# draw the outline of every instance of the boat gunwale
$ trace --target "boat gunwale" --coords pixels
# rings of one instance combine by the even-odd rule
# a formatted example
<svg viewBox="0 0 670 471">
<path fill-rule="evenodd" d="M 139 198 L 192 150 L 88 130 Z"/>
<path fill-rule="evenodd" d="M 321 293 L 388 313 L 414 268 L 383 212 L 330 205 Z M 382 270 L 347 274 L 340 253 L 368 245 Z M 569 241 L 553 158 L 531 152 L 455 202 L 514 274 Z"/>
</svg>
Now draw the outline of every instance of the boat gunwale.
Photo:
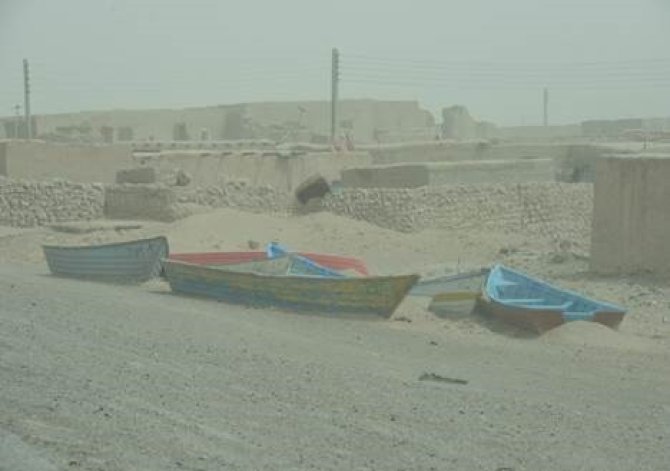
<svg viewBox="0 0 670 471">
<path fill-rule="evenodd" d="M 131 240 L 131 241 L 118 242 L 101 244 L 72 246 L 50 245 L 43 244 L 42 248 L 46 250 L 57 250 L 74 251 L 106 248 L 121 247 L 131 245 L 137 245 L 149 242 L 160 241 L 164 241 L 168 245 L 167 237 L 163 236 L 157 236 L 148 238 Z"/>
<path fill-rule="evenodd" d="M 573 290 L 561 288 L 548 282 L 501 264 L 496 264 L 490 270 L 484 285 L 484 290 L 490 300 L 507 307 L 532 311 L 558 312 L 562 313 L 567 311 L 565 309 L 553 308 L 506 302 L 504 299 L 494 295 L 491 290 L 493 282 L 490 276 L 497 270 L 506 270 L 525 279 L 530 279 L 535 283 L 560 293 L 565 293 L 569 295 L 598 305 L 598 309 L 591 311 L 594 315 L 597 313 L 604 313 L 621 314 L 626 315 L 627 311 L 624 307 L 583 295 Z"/>
<path fill-rule="evenodd" d="M 268 274 L 252 272 L 242 272 L 231 270 L 224 270 L 214 265 L 207 265 L 185 262 L 168 258 L 160 260 L 163 266 L 169 265 L 186 266 L 213 272 L 220 273 L 229 273 L 237 275 L 241 275 L 263 279 L 292 279 L 301 280 L 308 279 L 318 281 L 347 283 L 364 281 L 367 283 L 376 281 L 407 278 L 406 279 L 414 278 L 416 283 L 421 277 L 417 274 L 395 275 L 372 275 L 357 277 L 351 277 L 335 278 L 320 276 L 292 274 L 284 275 Z"/>
<path fill-rule="evenodd" d="M 232 262 L 229 264 L 245 263 L 245 262 L 269 260 L 265 251 L 218 251 L 214 252 L 192 252 L 170 253 L 166 260 L 196 265 L 213 267 L 227 265 L 227 262 L 203 263 L 192 261 L 186 261 L 180 258 L 204 259 L 210 256 L 214 258 L 219 257 L 223 258 L 227 255 L 242 254 L 250 258 L 241 262 Z M 321 265 L 334 265 L 332 261 L 337 261 L 350 265 L 346 270 L 352 270 L 358 273 L 363 277 L 367 277 L 371 276 L 368 268 L 364 260 L 354 257 L 343 255 L 324 253 L 299 251 L 289 253 L 311 259 Z M 328 268 L 338 270 L 341 268 L 326 266 Z M 320 261 L 314 260 L 315 259 L 320 259 Z M 321 260 L 322 258 L 327 260 Z"/>
</svg>

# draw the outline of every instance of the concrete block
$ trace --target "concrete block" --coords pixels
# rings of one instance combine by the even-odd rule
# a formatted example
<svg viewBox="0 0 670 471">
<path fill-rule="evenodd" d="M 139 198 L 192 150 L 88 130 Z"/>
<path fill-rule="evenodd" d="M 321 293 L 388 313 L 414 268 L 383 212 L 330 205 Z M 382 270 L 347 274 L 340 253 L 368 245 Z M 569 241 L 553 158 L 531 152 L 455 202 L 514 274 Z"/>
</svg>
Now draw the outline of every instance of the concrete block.
<svg viewBox="0 0 670 471">
<path fill-rule="evenodd" d="M 105 216 L 111 219 L 144 220 L 173 221 L 179 217 L 176 208 L 176 195 L 173 189 L 160 185 L 113 185 L 107 187 L 105 191 L 105 201 L 104 210 Z"/>
<path fill-rule="evenodd" d="M 597 164 L 594 194 L 594 211 L 591 247 L 591 269 L 596 272 L 606 274 L 619 274 L 643 272 L 664 275 L 670 274 L 670 184 L 670 156 L 651 157 L 609 157 L 600 159 Z"/>
<path fill-rule="evenodd" d="M 518 159 L 511 160 L 463 161 L 427 164 L 429 175 L 429 186 L 447 185 L 493 183 L 510 183 L 549 182 L 555 180 L 555 164 L 553 159 Z"/>
<path fill-rule="evenodd" d="M 397 164 L 399 165 L 379 166 L 374 166 L 349 169 L 341 171 L 341 180 L 344 187 L 351 188 L 417 188 L 429 185 L 429 174 L 427 165 L 417 165 Z"/>
<path fill-rule="evenodd" d="M 124 169 L 117 171 L 116 176 L 116 184 L 122 184 L 126 183 L 133 184 L 150 184 L 156 182 L 156 170 L 152 167 L 138 167 L 140 168 Z"/>
<path fill-rule="evenodd" d="M 344 186 L 350 188 L 415 188 L 427 186 L 457 185 L 462 184 L 547 182 L 555 180 L 555 167 L 553 159 L 519 159 L 517 160 L 467 161 L 415 164 L 399 164 L 383 166 L 372 166 L 346 170 L 342 171 L 342 181 Z"/>
</svg>

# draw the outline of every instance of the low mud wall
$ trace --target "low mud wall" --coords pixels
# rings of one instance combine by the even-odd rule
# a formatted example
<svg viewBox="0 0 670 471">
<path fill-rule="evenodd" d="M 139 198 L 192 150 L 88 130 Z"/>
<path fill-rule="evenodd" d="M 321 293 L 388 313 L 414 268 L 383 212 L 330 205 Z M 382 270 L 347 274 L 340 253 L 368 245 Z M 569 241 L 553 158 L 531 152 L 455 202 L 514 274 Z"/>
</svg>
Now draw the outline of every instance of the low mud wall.
<svg viewBox="0 0 670 471">
<path fill-rule="evenodd" d="M 97 145 L 49 143 L 38 141 L 25 141 L 11 140 L 0 142 L 0 174 L 13 179 L 47 180 L 56 178 L 74 182 L 85 183 L 99 182 L 106 183 L 114 183 L 117 169 L 132 166 L 131 151 L 130 145 Z"/>
<path fill-rule="evenodd" d="M 252 152 L 248 154 L 233 154 L 217 151 L 203 151 L 201 152 L 166 152 L 150 155 L 139 155 L 135 157 L 136 165 L 150 166 L 155 168 L 160 181 L 170 184 L 179 171 L 187 173 L 192 187 L 208 187 L 224 185 L 231 181 L 245 180 L 250 186 L 264 187 L 270 186 L 280 191 L 291 192 L 306 179 L 318 173 L 330 180 L 339 180 L 342 169 L 371 165 L 371 156 L 365 152 L 333 153 L 311 153 L 295 156 L 278 156 L 276 151 L 264 153 Z"/>
<path fill-rule="evenodd" d="M 381 165 L 350 169 L 342 171 L 342 185 L 348 188 L 417 188 L 425 186 L 462 185 L 468 184 L 503 183 L 549 182 L 555 181 L 556 177 L 555 161 L 551 159 L 525 159 L 523 160 L 504 160 L 464 161 L 412 164 Z"/>
</svg>

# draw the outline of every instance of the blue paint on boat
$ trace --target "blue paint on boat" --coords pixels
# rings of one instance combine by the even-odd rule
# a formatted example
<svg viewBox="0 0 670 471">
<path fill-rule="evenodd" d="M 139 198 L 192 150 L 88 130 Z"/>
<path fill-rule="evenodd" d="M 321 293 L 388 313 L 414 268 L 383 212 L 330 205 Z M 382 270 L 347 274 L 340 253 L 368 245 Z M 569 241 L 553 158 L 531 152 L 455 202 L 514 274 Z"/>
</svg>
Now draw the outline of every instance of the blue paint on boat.
<svg viewBox="0 0 670 471">
<path fill-rule="evenodd" d="M 55 275 L 83 279 L 120 283 L 137 283 L 146 281 L 159 275 L 161 271 L 161 260 L 167 257 L 169 253 L 169 247 L 166 237 L 160 237 L 110 244 L 72 247 L 68 246 L 42 246 L 50 271 Z"/>
<path fill-rule="evenodd" d="M 295 275 L 318 276 L 336 278 L 342 278 L 347 276 L 337 271 L 330 269 L 319 264 L 307 257 L 291 252 L 276 242 L 271 242 L 266 249 L 268 259 L 275 259 L 283 257 L 290 257 L 291 263 L 287 273 L 289 275 Z"/>
<path fill-rule="evenodd" d="M 531 316 L 536 312 L 539 317 L 543 313 L 559 313 L 562 317 L 564 322 L 575 321 L 594 321 L 598 315 L 609 315 L 620 319 L 626 312 L 625 308 L 612 304 L 592 299 L 575 292 L 557 287 L 523 273 L 501 265 L 496 265 L 491 269 L 485 284 L 485 293 L 489 300 L 507 309 L 508 313 Z"/>
</svg>

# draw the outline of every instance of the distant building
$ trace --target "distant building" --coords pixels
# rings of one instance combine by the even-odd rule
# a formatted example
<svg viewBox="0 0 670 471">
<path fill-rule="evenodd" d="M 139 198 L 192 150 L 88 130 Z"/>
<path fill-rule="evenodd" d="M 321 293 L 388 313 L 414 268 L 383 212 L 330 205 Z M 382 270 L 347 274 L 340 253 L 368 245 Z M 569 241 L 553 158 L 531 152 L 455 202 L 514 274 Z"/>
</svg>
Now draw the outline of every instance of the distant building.
<svg viewBox="0 0 670 471">
<path fill-rule="evenodd" d="M 58 140 L 96 140 L 102 142 L 105 137 L 109 140 L 109 133 L 101 133 L 100 129 L 124 130 L 116 136 L 126 138 L 130 136 L 137 141 L 146 141 L 152 136 L 157 141 L 166 141 L 202 138 L 202 130 L 207 128 L 210 139 L 268 139 L 281 142 L 285 140 L 313 142 L 327 142 L 330 134 L 330 103 L 326 101 L 310 101 L 306 102 L 267 102 L 180 109 L 126 110 L 116 110 L 43 115 L 35 116 L 36 123 L 42 137 Z M 355 143 L 369 143 L 375 141 L 375 132 L 393 136 L 409 135 L 423 129 L 429 134 L 433 132 L 435 121 L 431 113 L 421 108 L 417 101 L 345 100 L 341 100 L 339 108 L 339 121 L 347 127 L 346 131 Z M 10 131 L 15 118 L 0 119 L 0 128 L 6 133 Z"/>
</svg>

